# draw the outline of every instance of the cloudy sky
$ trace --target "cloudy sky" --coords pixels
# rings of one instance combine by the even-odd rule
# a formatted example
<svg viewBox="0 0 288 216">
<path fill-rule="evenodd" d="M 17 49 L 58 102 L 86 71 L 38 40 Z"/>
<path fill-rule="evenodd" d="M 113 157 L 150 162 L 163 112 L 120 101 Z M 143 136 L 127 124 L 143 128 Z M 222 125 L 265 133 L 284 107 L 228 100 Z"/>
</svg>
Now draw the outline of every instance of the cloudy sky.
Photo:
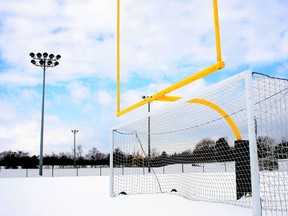
<svg viewBox="0 0 288 216">
<path fill-rule="evenodd" d="M 2 1 L 0 3 L 0 151 L 11 150 L 23 150 L 39 155 L 42 85 L 42 69 L 31 64 L 30 52 L 45 52 L 62 55 L 59 66 L 47 69 L 46 78 L 44 153 L 72 152 L 73 144 L 73 135 L 70 129 L 78 129 L 77 143 L 83 146 L 84 154 L 94 146 L 105 153 L 109 151 L 110 128 L 126 121 L 142 116 L 148 107 L 143 107 L 119 118 L 115 117 L 116 109 L 116 0 L 32 0 L 26 1 L 18 0 Z M 212 0 L 121 0 L 121 54 L 122 93 L 121 107 L 124 108 L 140 100 L 142 95 L 150 95 L 214 63 L 215 57 Z M 287 77 L 288 65 L 288 0 L 255 0 L 251 1 L 235 0 L 218 0 L 221 32 L 222 54 L 227 67 L 182 89 L 179 93 L 184 95 L 247 69 L 275 76 Z M 155 101 L 154 108 L 163 104 Z"/>
</svg>

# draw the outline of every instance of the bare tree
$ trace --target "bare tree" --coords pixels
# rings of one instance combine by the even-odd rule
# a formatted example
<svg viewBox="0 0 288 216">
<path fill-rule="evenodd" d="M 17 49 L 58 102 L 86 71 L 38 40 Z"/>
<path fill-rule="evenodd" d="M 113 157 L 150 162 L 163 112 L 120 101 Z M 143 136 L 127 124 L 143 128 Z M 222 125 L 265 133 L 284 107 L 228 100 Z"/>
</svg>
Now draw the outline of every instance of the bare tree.
<svg viewBox="0 0 288 216">
<path fill-rule="evenodd" d="M 105 158 L 105 154 L 101 153 L 97 148 L 93 147 L 92 149 L 88 151 L 88 154 L 86 154 L 86 158 L 89 160 L 91 165 L 96 165 L 100 163 L 101 163 L 101 161 Z"/>
<path fill-rule="evenodd" d="M 193 151 L 192 156 L 193 154 L 193 159 L 197 162 L 211 162 L 215 161 L 215 141 L 209 138 L 204 138 L 198 143 Z"/>
<path fill-rule="evenodd" d="M 265 158 L 272 155 L 273 151 L 273 149 L 275 146 L 275 141 L 271 138 L 267 136 L 258 136 L 257 139 L 258 156 L 260 158 Z"/>
<path fill-rule="evenodd" d="M 157 150 L 156 148 L 152 148 L 151 151 L 151 158 L 155 158 L 159 156 L 160 154 Z"/>
<path fill-rule="evenodd" d="M 77 157 L 80 158 L 82 157 L 83 149 L 82 150 L 82 145 L 77 145 Z"/>
</svg>

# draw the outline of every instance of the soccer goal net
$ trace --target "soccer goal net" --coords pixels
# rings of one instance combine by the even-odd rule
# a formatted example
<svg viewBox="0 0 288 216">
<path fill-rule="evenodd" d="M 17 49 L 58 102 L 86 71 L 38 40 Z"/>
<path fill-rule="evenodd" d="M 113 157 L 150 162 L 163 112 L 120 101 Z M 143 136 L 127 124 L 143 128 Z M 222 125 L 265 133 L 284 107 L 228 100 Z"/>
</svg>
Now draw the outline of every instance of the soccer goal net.
<svg viewBox="0 0 288 216">
<path fill-rule="evenodd" d="M 209 87 L 198 93 L 169 104 L 136 121 L 112 129 L 110 166 L 111 170 L 111 196 L 122 194 L 172 193 L 188 199 L 231 204 L 251 208 L 257 208 L 257 212 L 264 211 L 282 214 L 288 214 L 288 93 L 288 80 L 271 77 L 262 74 L 246 71 Z"/>
</svg>

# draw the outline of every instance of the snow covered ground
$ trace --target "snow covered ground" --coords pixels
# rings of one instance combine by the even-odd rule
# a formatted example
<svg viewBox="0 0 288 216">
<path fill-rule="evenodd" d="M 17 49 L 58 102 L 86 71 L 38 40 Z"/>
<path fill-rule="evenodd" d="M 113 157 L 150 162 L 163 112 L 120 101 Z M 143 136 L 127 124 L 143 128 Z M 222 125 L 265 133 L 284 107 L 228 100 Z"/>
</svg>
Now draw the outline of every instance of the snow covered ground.
<svg viewBox="0 0 288 216">
<path fill-rule="evenodd" d="M 88 216 L 97 215 L 102 216 L 123 215 L 134 215 L 141 216 L 154 215 L 173 216 L 177 215 L 186 216 L 210 216 L 214 215 L 229 216 L 252 216 L 253 214 L 251 209 L 244 208 L 231 205 L 192 201 L 183 198 L 176 195 L 167 194 L 118 196 L 112 199 L 109 195 L 109 176 L 88 177 L 65 177 L 15 178 L 0 178 L 0 215 L 3 216 L 78 216 Z"/>
</svg>

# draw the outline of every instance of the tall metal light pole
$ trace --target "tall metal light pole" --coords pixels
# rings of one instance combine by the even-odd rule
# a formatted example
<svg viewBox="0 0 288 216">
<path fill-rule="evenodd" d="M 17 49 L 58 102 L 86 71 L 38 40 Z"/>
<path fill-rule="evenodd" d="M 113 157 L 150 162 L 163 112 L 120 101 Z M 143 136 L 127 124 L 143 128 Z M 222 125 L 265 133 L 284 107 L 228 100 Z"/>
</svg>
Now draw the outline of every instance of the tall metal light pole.
<svg viewBox="0 0 288 216">
<path fill-rule="evenodd" d="M 151 146 L 150 141 L 151 143 L 150 127 L 150 102 L 148 102 L 148 171 L 150 174 L 151 170 L 151 163 L 150 165 L 151 159 Z M 142 99 L 149 98 L 149 96 L 142 96 Z"/>
<path fill-rule="evenodd" d="M 59 64 L 58 60 L 62 57 L 60 55 L 56 55 L 56 57 L 52 54 L 48 55 L 48 53 L 44 52 L 43 54 L 39 53 L 38 52 L 36 56 L 32 51 L 30 54 L 31 59 L 32 57 L 31 63 L 42 68 L 43 70 L 43 81 L 42 100 L 42 105 L 41 124 L 40 146 L 39 165 L 39 175 L 42 176 L 43 174 L 43 142 L 44 122 L 44 109 L 45 89 L 45 73 L 47 68 L 50 67 L 54 67 L 58 65 L 60 65 Z"/>
<path fill-rule="evenodd" d="M 71 131 L 74 135 L 74 166 L 76 169 L 76 133 L 80 130 L 71 130 Z"/>
</svg>

